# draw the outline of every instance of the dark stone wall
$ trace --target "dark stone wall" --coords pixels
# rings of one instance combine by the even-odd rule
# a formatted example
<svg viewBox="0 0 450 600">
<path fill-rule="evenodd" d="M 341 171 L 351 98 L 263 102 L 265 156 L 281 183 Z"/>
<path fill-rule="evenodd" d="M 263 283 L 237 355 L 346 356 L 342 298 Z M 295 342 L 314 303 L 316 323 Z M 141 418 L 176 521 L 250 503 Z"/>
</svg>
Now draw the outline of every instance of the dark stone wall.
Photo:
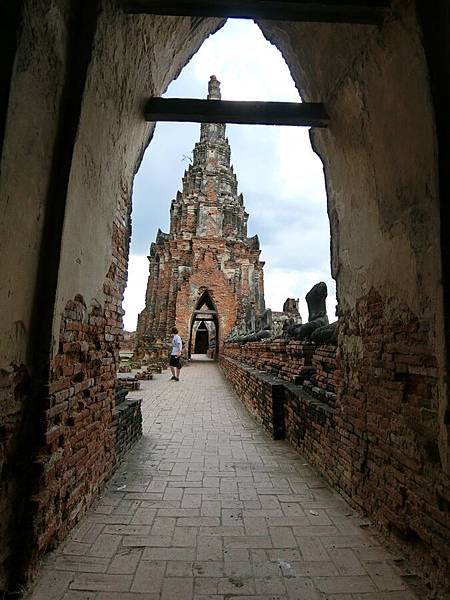
<svg viewBox="0 0 450 600">
<path fill-rule="evenodd" d="M 126 457 L 128 452 L 139 439 L 142 435 L 142 424 L 141 399 L 134 398 L 132 399 L 124 398 L 121 402 L 117 402 L 114 411 L 114 416 L 113 423 L 115 434 L 115 445 L 117 458 L 119 461 Z"/>
<path fill-rule="evenodd" d="M 281 381 L 274 377 L 225 356 L 221 356 L 220 363 L 224 375 L 231 384 L 249 411 L 274 439 L 281 439 L 285 438 L 284 423 L 283 386 Z"/>
</svg>

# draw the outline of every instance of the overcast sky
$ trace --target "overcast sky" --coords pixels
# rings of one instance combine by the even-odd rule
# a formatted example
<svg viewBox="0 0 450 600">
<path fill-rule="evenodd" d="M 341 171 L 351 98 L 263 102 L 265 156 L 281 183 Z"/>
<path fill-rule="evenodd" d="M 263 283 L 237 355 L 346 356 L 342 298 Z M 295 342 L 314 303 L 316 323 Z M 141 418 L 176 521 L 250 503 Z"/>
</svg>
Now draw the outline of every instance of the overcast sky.
<svg viewBox="0 0 450 600">
<path fill-rule="evenodd" d="M 266 307 L 281 311 L 284 300 L 288 297 L 300 298 L 300 309 L 304 323 L 308 319 L 305 295 L 316 282 L 325 281 L 329 287 L 327 304 L 330 321 L 334 320 L 335 286 L 330 274 L 329 231 L 322 163 L 311 149 L 307 128 L 227 125 L 227 133 L 231 147 L 231 158 L 249 217 L 248 235 L 258 234 L 262 251 L 261 259 L 265 261 L 265 291 Z M 229 20 L 225 26 L 206 41 L 177 79 L 170 86 L 165 96 L 206 98 L 209 76 L 215 74 L 221 83 L 222 99 L 234 100 L 299 101 L 299 96 L 281 53 L 264 38 L 260 30 L 252 21 Z M 125 329 L 132 331 L 136 326 L 138 312 L 144 307 L 148 268 L 147 254 L 158 228 L 168 232 L 170 203 L 181 186 L 181 179 L 195 143 L 199 137 L 200 125 L 187 123 L 158 123 L 134 183 L 131 243 L 128 284 L 124 298 Z"/>
</svg>

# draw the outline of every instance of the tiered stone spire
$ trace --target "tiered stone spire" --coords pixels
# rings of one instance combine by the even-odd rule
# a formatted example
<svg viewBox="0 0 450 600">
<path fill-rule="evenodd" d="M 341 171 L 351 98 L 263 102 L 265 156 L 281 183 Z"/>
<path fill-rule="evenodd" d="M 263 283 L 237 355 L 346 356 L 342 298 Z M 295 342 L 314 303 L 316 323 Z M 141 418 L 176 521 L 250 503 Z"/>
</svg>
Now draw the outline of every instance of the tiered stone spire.
<svg viewBox="0 0 450 600">
<path fill-rule="evenodd" d="M 245 211 L 242 194 L 238 193 L 237 180 L 230 162 L 231 152 L 224 124 L 201 124 L 200 140 L 195 144 L 192 163 L 183 175 L 182 187 L 171 204 L 170 234 L 158 231 L 156 241 L 151 244 L 149 259 L 149 275 L 146 297 L 146 307 L 139 316 L 138 337 L 140 346 L 149 348 L 154 341 L 165 337 L 175 322 L 184 341 L 192 340 L 192 325 L 194 312 L 204 296 L 210 298 L 217 320 L 217 347 L 219 347 L 235 325 L 243 322 L 250 307 L 260 314 L 264 309 L 263 262 L 259 261 L 260 252 L 258 236 L 247 238 L 247 223 L 248 215 Z M 208 100 L 221 100 L 220 83 L 213 74 L 208 85 Z"/>
<path fill-rule="evenodd" d="M 201 124 L 200 139 L 193 149 L 193 161 L 184 175 L 182 192 L 178 193 L 171 206 L 171 234 L 176 238 L 190 239 L 195 236 L 206 237 L 220 236 L 229 239 L 244 240 L 247 236 L 247 222 L 248 216 L 243 205 L 243 197 L 238 192 L 237 180 L 230 162 L 231 152 L 228 140 L 225 135 L 225 124 Z M 208 85 L 208 100 L 221 100 L 220 83 L 213 74 Z"/>
</svg>

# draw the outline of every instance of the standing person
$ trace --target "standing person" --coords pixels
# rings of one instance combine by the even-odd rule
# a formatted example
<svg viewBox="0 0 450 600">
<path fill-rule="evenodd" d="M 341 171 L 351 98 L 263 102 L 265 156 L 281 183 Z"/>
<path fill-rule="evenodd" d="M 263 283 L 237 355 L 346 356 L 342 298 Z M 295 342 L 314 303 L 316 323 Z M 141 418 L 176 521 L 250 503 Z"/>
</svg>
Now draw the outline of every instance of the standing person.
<svg viewBox="0 0 450 600">
<path fill-rule="evenodd" d="M 181 367 L 181 363 L 180 358 L 182 350 L 182 342 L 181 338 L 178 334 L 178 330 L 175 326 L 171 329 L 173 336 L 171 344 L 171 352 L 169 364 L 172 374 L 171 380 L 175 381 L 179 381 L 179 376 Z"/>
</svg>

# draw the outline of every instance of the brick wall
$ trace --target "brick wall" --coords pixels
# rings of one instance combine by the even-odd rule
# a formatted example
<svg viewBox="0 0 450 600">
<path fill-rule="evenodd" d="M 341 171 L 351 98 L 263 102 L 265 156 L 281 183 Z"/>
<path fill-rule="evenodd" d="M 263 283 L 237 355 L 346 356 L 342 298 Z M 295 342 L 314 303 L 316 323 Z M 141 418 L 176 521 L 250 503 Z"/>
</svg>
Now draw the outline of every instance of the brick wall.
<svg viewBox="0 0 450 600">
<path fill-rule="evenodd" d="M 272 374 L 286 381 L 293 382 L 303 378 L 310 373 L 315 346 L 314 344 L 296 341 L 278 340 L 274 340 L 254 342 L 244 344 L 236 343 L 227 343 L 224 351 L 226 356 L 232 357 L 239 361 Z"/>
<path fill-rule="evenodd" d="M 119 461 L 125 457 L 128 452 L 142 435 L 142 421 L 141 404 L 142 400 L 136 398 L 130 399 L 125 397 L 127 392 L 123 393 L 119 399 L 116 392 L 116 403 L 113 414 L 113 423 L 115 434 L 115 444 L 117 460 Z"/>
<path fill-rule="evenodd" d="M 406 306 L 400 306 L 395 313 L 390 305 L 385 305 L 377 292 L 373 290 L 359 300 L 354 309 L 343 317 L 338 362 L 342 375 L 336 406 L 336 426 L 339 432 L 339 443 L 346 451 L 341 461 L 346 467 L 339 482 L 341 489 L 367 511 L 373 519 L 387 531 L 394 534 L 410 557 L 435 585 L 449 585 L 450 561 L 450 481 L 442 466 L 439 455 L 438 394 L 437 371 L 429 323 L 418 318 Z"/>
<path fill-rule="evenodd" d="M 342 468 L 339 464 L 339 459 L 335 460 L 336 454 L 341 457 L 341 450 L 335 423 L 335 410 L 325 403 L 312 397 L 303 390 L 301 386 L 286 384 L 284 388 L 284 407 L 286 439 L 314 465 L 318 467 L 328 480 L 337 486 L 339 478 L 339 474 Z"/>
<path fill-rule="evenodd" d="M 217 333 L 220 346 L 229 334 L 236 320 L 239 298 L 232 288 L 225 274 L 220 268 L 220 257 L 224 252 L 225 245 L 223 241 L 216 243 L 209 240 L 203 244 L 203 239 L 195 240 L 193 257 L 195 262 L 195 268 L 191 276 L 181 284 L 175 299 L 176 305 L 175 309 L 177 326 L 184 343 L 184 350 L 188 351 L 188 347 L 193 311 L 203 291 L 207 289 L 217 310 L 219 330 Z"/>
<path fill-rule="evenodd" d="M 336 346 L 323 345 L 315 347 L 312 357 L 312 368 L 309 373 L 306 373 L 302 384 L 307 393 L 315 398 L 324 402 L 330 406 L 335 406 L 339 382 L 339 370 L 337 365 Z"/>
<path fill-rule="evenodd" d="M 112 473 L 123 451 L 123 444 L 128 445 L 136 436 L 140 426 L 140 412 L 135 402 L 121 418 L 116 411 L 115 386 L 116 374 L 119 363 L 119 347 L 122 336 L 122 299 L 126 281 L 130 227 L 128 193 L 124 189 L 118 203 L 116 217 L 113 224 L 113 251 L 111 264 L 103 285 L 103 303 L 93 301 L 89 307 L 80 294 L 67 302 L 61 320 L 58 350 L 51 363 L 44 421 L 45 433 L 35 467 L 39 475 L 33 500 L 33 536 L 34 552 L 38 555 L 57 540 L 63 538 L 88 508 Z M 128 428 L 129 432 L 124 435 L 123 428 Z"/>
<path fill-rule="evenodd" d="M 220 363 L 224 375 L 230 382 L 248 410 L 255 418 L 269 433 L 275 439 L 284 439 L 283 391 L 283 385 L 278 379 L 251 367 L 245 365 L 225 356 L 221 356 Z"/>
</svg>

